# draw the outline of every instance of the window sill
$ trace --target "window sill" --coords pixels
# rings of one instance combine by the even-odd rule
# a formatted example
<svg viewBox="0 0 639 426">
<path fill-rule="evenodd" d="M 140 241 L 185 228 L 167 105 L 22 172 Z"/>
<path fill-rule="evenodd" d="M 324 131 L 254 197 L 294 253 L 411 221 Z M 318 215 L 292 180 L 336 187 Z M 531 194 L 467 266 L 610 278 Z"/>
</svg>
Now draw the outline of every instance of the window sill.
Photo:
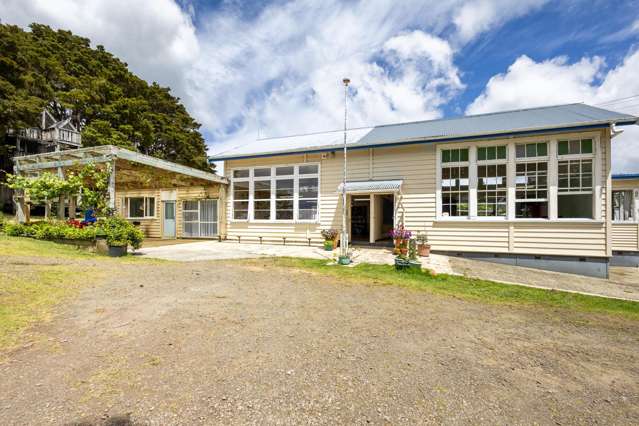
<svg viewBox="0 0 639 426">
<path fill-rule="evenodd" d="M 131 220 L 135 221 L 142 220 L 154 220 L 158 218 L 156 217 L 126 217 L 126 220 Z"/>
<path fill-rule="evenodd" d="M 625 221 L 612 221 L 612 224 L 627 225 L 635 225 L 639 224 L 639 221 L 633 220 L 629 220 Z"/>
<path fill-rule="evenodd" d="M 233 219 L 228 222 L 233 223 L 242 224 L 240 223 L 249 224 L 289 224 L 287 225 L 294 224 L 303 224 L 320 225 L 320 221 L 288 220 L 239 220 Z"/>
<path fill-rule="evenodd" d="M 555 220 L 539 218 L 540 219 L 532 218 L 527 218 L 513 219 L 509 220 L 505 218 L 469 218 L 465 217 L 455 218 L 445 218 L 438 218 L 433 222 L 438 223 L 475 223 L 479 222 L 484 223 L 535 223 L 539 224 L 548 223 L 552 224 L 559 223 L 568 223 L 591 224 L 604 224 L 606 221 L 591 219 L 553 219 Z M 630 223 L 628 222 L 620 222 L 623 223 Z"/>
</svg>

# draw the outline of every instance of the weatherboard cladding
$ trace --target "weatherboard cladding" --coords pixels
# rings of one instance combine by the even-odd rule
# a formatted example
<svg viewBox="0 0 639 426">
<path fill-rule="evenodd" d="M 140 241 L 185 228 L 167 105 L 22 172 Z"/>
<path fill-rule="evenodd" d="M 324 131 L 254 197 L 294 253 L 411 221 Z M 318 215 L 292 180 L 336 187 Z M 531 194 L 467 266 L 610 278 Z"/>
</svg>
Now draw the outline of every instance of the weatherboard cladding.
<svg viewBox="0 0 639 426">
<path fill-rule="evenodd" d="M 625 125 L 638 123 L 637 117 L 582 104 L 559 105 L 445 119 L 386 125 L 347 130 L 347 147 L 351 149 L 429 142 L 449 142 L 467 139 L 529 134 L 545 131 L 583 130 L 609 126 L 610 124 Z M 298 153 L 327 151 L 341 148 L 343 144 L 343 130 L 319 133 L 257 140 L 225 151 L 213 154 L 209 160 L 214 161 Z"/>
<path fill-rule="evenodd" d="M 438 220 L 436 216 L 436 157 L 437 149 L 435 144 L 413 144 L 354 151 L 349 153 L 348 159 L 347 182 L 402 180 L 401 191 L 397 196 L 398 204 L 397 214 L 406 228 L 416 232 L 426 232 L 433 250 L 457 252 L 513 253 L 520 254 L 585 256 L 603 257 L 608 255 L 606 227 L 606 205 L 608 197 L 605 190 L 599 200 L 602 211 L 602 221 L 524 221 Z M 341 225 L 341 194 L 336 190 L 342 181 L 343 163 L 340 150 L 335 155 L 322 158 L 319 154 L 276 156 L 230 160 L 225 165 L 225 174 L 230 177 L 233 169 L 238 168 L 305 163 L 320 163 L 319 219 L 317 223 L 271 222 L 234 221 L 232 217 L 232 194 L 227 199 L 227 235 L 231 240 L 256 241 L 261 237 L 266 241 L 281 243 L 284 236 L 288 242 L 297 241 L 306 244 L 309 237 L 314 244 L 322 244 L 321 230 L 331 228 L 339 229 Z M 562 135 L 566 137 L 594 137 L 598 135 L 600 139 L 601 171 L 599 182 L 605 189 L 609 168 L 607 160 L 610 146 L 609 131 L 592 131 Z M 537 137 L 525 137 L 517 140 L 522 143 L 536 141 Z"/>
</svg>

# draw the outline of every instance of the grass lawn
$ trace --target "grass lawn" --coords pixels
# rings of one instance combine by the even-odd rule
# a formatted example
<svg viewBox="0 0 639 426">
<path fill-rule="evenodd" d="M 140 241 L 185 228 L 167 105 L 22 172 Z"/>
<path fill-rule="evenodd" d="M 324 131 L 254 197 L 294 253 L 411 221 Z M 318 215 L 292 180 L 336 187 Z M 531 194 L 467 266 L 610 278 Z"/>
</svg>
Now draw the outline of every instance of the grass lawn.
<svg viewBox="0 0 639 426">
<path fill-rule="evenodd" d="M 116 259 L 97 255 L 85 250 L 78 249 L 73 246 L 26 238 L 5 236 L 0 234 L 0 352 L 12 348 L 20 342 L 22 333 L 32 324 L 49 319 L 55 305 L 74 295 L 87 283 L 91 282 L 95 283 L 122 263 L 141 262 L 149 264 L 166 263 L 166 261 L 151 259 L 144 259 L 131 256 Z"/>
<path fill-rule="evenodd" d="M 512 285 L 477 279 L 444 274 L 432 275 L 428 272 L 416 271 L 397 272 L 392 265 L 361 264 L 351 268 L 327 265 L 325 260 L 300 259 L 296 258 L 276 258 L 274 261 L 277 266 L 293 267 L 333 276 L 347 278 L 368 283 L 387 285 L 395 285 L 438 294 L 491 303 L 499 303 L 515 305 L 533 305 L 586 312 L 620 315 L 630 319 L 639 320 L 639 302 L 626 301 L 553 290 L 548 290 Z"/>
</svg>

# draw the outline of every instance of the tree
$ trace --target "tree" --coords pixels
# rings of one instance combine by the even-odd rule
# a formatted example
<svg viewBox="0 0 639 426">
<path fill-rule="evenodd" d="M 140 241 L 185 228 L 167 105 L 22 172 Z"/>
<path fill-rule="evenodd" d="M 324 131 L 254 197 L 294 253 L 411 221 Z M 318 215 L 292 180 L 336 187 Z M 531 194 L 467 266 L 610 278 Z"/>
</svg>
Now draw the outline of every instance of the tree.
<svg viewBox="0 0 639 426">
<path fill-rule="evenodd" d="M 112 144 L 199 169 L 211 171 L 206 155 L 206 146 L 199 130 L 200 126 L 188 113 L 177 97 L 171 95 L 170 90 L 155 83 L 149 84 L 129 71 L 126 64 L 100 46 L 91 49 L 89 40 L 62 30 L 55 31 L 44 25 L 32 24 L 29 32 L 15 26 L 0 24 L 0 140 L 4 139 L 7 130 L 34 126 L 43 108 L 47 108 L 57 119 L 71 118 L 74 124 L 82 129 L 84 146 Z"/>
</svg>

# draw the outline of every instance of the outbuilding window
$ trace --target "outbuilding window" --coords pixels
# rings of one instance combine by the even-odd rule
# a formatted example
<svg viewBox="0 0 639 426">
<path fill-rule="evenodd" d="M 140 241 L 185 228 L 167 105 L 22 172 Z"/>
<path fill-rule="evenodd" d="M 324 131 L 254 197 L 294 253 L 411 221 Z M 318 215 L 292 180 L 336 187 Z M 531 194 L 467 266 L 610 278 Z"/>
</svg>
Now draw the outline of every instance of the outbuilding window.
<svg viewBox="0 0 639 426">
<path fill-rule="evenodd" d="M 128 197 L 124 199 L 127 211 L 127 217 L 133 219 L 155 218 L 155 197 Z"/>
<path fill-rule="evenodd" d="M 612 192 L 613 202 L 613 221 L 636 221 L 634 210 L 634 199 L 632 190 L 618 190 Z"/>
</svg>

